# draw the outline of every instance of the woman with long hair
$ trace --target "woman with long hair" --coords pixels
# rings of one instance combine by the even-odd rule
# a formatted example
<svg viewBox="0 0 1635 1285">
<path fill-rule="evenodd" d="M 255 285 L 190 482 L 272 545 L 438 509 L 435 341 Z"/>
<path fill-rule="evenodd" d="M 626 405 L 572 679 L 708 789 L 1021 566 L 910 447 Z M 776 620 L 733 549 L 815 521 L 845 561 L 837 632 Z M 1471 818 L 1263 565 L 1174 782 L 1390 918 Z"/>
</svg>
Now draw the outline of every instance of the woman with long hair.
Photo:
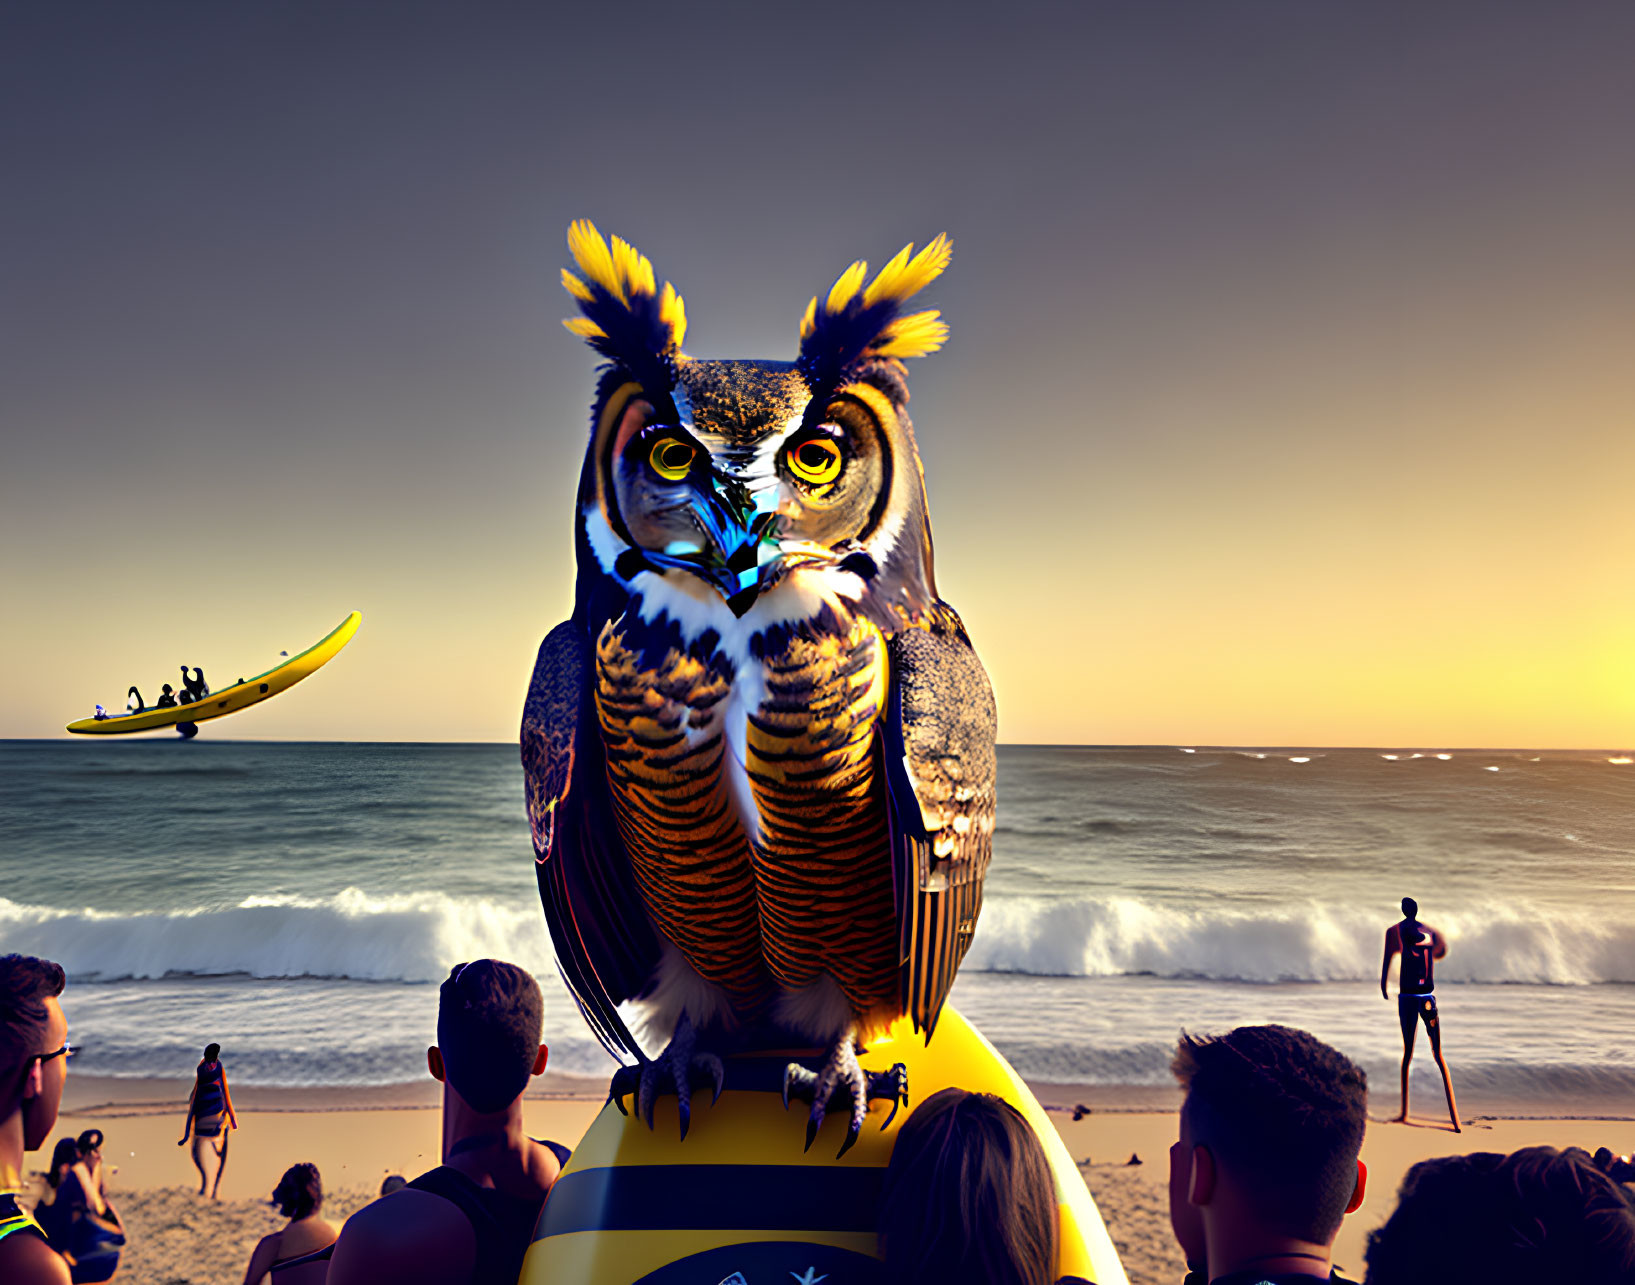
<svg viewBox="0 0 1635 1285">
<path fill-rule="evenodd" d="M 196 1069 L 195 1083 L 189 1096 L 184 1133 L 177 1145 L 186 1145 L 191 1131 L 193 1139 L 192 1158 L 201 1178 L 200 1194 L 219 1199 L 219 1188 L 227 1157 L 229 1135 L 227 1130 L 238 1128 L 224 1071 L 219 1059 L 220 1047 L 219 1043 L 211 1043 L 203 1050 L 203 1058 Z M 215 1156 L 216 1164 L 213 1185 L 205 1163 L 206 1152 Z"/>
<path fill-rule="evenodd" d="M 879 1231 L 881 1256 L 893 1285 L 1052 1285 L 1058 1244 L 1057 1203 L 1052 1175 L 1040 1139 L 1015 1108 L 997 1096 L 949 1088 L 927 1097 L 900 1128 L 884 1180 Z"/>
<path fill-rule="evenodd" d="M 270 1276 L 272 1285 L 321 1285 L 327 1273 L 327 1258 L 309 1259 L 312 1255 L 333 1245 L 338 1236 L 338 1229 L 320 1216 L 323 1199 L 321 1178 L 315 1165 L 301 1162 L 287 1169 L 272 1194 L 271 1202 L 288 1221 L 284 1229 L 262 1238 L 251 1255 L 243 1285 L 259 1285 Z"/>
<path fill-rule="evenodd" d="M 63 1255 L 72 1266 L 73 1260 L 68 1250 L 68 1236 L 70 1223 L 68 1203 L 61 1198 L 61 1188 L 73 1167 L 79 1160 L 78 1142 L 70 1136 L 57 1140 L 45 1178 L 49 1197 L 38 1204 L 35 1210 L 35 1219 L 46 1234 L 51 1247 Z"/>
</svg>

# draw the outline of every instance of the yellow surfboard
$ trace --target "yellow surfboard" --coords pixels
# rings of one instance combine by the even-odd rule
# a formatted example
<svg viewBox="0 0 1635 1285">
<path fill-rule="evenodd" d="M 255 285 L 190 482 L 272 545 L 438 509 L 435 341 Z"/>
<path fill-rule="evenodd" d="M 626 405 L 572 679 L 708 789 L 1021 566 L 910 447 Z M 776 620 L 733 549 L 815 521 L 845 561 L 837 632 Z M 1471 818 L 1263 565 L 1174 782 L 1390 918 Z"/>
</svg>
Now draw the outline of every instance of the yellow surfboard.
<svg viewBox="0 0 1635 1285">
<path fill-rule="evenodd" d="M 293 686 L 328 662 L 352 639 L 361 621 L 361 613 L 353 611 L 332 632 L 311 647 L 262 674 L 212 693 L 202 700 L 165 708 L 149 708 L 139 713 L 78 720 L 67 725 L 68 733 L 104 735 L 147 731 L 187 723 L 197 723 L 234 713 L 268 699 Z"/>
<path fill-rule="evenodd" d="M 873 1102 L 859 1142 L 837 1159 L 848 1113 L 843 1106 L 830 1114 L 810 1151 L 803 1152 L 809 1105 L 793 1100 L 786 1112 L 779 1092 L 787 1054 L 728 1058 L 726 1091 L 712 1107 L 708 1088 L 694 1095 L 689 1133 L 682 1141 L 674 1096 L 660 1097 L 652 1131 L 634 1112 L 623 1116 L 612 1102 L 602 1109 L 551 1190 L 524 1264 L 518 1285 L 715 1285 L 734 1280 L 747 1283 L 857 1279 L 875 1255 L 878 1198 L 896 1133 L 915 1103 L 948 1086 L 993 1093 L 1016 1106 L 1040 1136 L 1056 1180 L 1061 1244 L 1056 1276 L 1078 1276 L 1101 1285 L 1127 1285 L 1127 1277 L 1082 1176 L 1036 1098 L 1002 1056 L 950 1006 L 945 1006 L 929 1048 L 904 1018 L 858 1057 L 865 1070 L 886 1070 L 899 1061 L 907 1067 L 910 1102 L 882 1132 L 890 1103 Z"/>
</svg>

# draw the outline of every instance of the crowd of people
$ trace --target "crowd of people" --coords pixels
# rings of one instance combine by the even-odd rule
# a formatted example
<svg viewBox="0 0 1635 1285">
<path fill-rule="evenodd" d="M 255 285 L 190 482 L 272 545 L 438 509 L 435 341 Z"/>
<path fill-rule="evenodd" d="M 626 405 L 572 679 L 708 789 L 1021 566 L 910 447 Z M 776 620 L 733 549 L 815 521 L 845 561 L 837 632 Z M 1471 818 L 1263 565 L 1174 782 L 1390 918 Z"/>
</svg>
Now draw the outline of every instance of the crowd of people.
<svg viewBox="0 0 1635 1285">
<path fill-rule="evenodd" d="M 291 1165 L 271 1195 L 285 1226 L 255 1246 L 244 1285 L 415 1285 L 419 1282 L 515 1283 L 538 1218 L 570 1153 L 562 1144 L 530 1139 L 523 1130 L 523 1090 L 546 1065 L 540 987 L 523 968 L 482 959 L 454 969 L 440 988 L 436 1045 L 428 1050 L 428 1070 L 442 1085 L 442 1163 L 411 1181 L 387 1179 L 380 1196 L 337 1228 L 322 1217 L 323 1183 L 313 1164 Z M 1365 1199 L 1366 1075 L 1350 1058 L 1301 1030 L 1263 1024 L 1203 1038 L 1182 1034 L 1171 1068 L 1183 1092 L 1169 1164 L 1170 1226 L 1189 1267 L 1185 1285 L 1304 1285 L 1342 1281 L 1331 1256 L 1341 1221 Z M 1407 1171 L 1391 1216 L 1367 1239 L 1366 1285 L 1418 1285 L 1425 1280 L 1606 1285 L 1635 1281 L 1635 1194 L 1622 1182 L 1635 1168 L 1609 1151 L 1529 1147 L 1507 1156 L 1481 1152 L 1425 1160 Z M 997 1096 L 948 1088 L 926 1097 L 901 1126 L 884 1179 L 879 1208 L 877 1280 L 895 1285 L 1057 1285 L 1058 1231 L 1058 1197 L 1042 1143 L 1017 1109 Z M 61 1003 L 66 976 L 56 963 L 13 955 L 0 957 L 0 1280 L 10 1285 L 51 1285 L 112 1279 L 125 1232 L 105 1190 L 99 1130 L 59 1142 L 45 1181 L 53 1196 L 29 1209 L 22 1200 L 25 1153 L 42 1148 L 55 1124 L 71 1050 Z M 182 1142 L 192 1133 L 203 1193 L 210 1186 L 204 1159 L 237 1126 L 217 1046 L 210 1045 L 197 1070 Z"/>
</svg>

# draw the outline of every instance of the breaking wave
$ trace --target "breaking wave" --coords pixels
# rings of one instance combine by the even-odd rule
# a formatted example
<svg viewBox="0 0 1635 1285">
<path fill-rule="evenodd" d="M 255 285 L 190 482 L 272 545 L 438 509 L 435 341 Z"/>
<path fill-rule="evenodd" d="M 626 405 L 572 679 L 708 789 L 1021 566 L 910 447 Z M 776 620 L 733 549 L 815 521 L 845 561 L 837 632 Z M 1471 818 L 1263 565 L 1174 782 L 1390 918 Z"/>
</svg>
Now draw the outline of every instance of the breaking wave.
<svg viewBox="0 0 1635 1285">
<path fill-rule="evenodd" d="M 1351 981 L 1378 978 L 1383 939 L 1381 917 L 1344 907 L 1313 904 L 1280 911 L 1186 910 L 1127 899 L 988 899 L 963 970 L 1068 977 L 1136 975 L 1246 982 Z M 1573 985 L 1635 981 L 1635 923 L 1598 920 L 1585 915 L 1488 909 L 1441 917 L 1435 922 L 1451 941 L 1449 957 L 1437 964 L 1436 976 L 1447 981 Z"/>
<path fill-rule="evenodd" d="M 182 912 L 121 914 L 91 910 L 64 910 L 0 901 L 0 948 L 56 958 L 75 980 L 116 981 L 182 975 L 247 975 L 258 978 L 324 977 L 377 981 L 441 981 L 452 964 L 479 957 L 509 958 L 534 971 L 550 971 L 551 952 L 541 910 L 535 902 L 506 906 L 479 899 L 458 899 L 435 893 L 371 896 L 349 888 L 327 898 L 249 898 L 235 906 Z"/>
<path fill-rule="evenodd" d="M 311 977 L 417 982 L 442 980 L 451 964 L 484 955 L 512 959 L 534 970 L 549 972 L 552 953 L 541 910 L 530 898 L 510 904 L 431 892 L 380 896 L 349 889 L 326 898 L 254 897 L 232 906 L 177 912 L 119 913 L 31 906 L 0 899 L 0 948 L 58 958 L 76 979 L 106 981 L 185 975 L 246 975 L 258 978 Z M 963 971 L 1070 977 L 1137 975 L 1261 983 L 1370 980 L 1378 975 L 1383 925 L 1378 917 L 1346 907 L 1314 904 L 1275 911 L 1213 909 L 1193 911 L 1126 898 L 1037 899 L 989 897 Z M 1446 981 L 1575 985 L 1635 981 L 1635 924 L 1555 911 L 1521 914 L 1495 907 L 1438 919 L 1453 948 L 1436 975 Z"/>
</svg>

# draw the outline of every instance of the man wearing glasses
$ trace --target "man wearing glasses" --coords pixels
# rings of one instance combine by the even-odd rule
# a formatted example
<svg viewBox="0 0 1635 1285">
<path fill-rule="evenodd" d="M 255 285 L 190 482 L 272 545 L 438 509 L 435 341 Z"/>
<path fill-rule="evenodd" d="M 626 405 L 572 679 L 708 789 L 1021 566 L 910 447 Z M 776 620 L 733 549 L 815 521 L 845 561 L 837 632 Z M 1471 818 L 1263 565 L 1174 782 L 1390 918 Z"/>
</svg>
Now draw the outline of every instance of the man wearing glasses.
<svg viewBox="0 0 1635 1285">
<path fill-rule="evenodd" d="M 57 998 L 64 990 L 65 976 L 60 965 L 30 956 L 0 955 L 0 1280 L 10 1285 L 69 1285 L 71 1275 L 63 1259 L 49 1245 L 35 1220 L 17 1205 L 25 1152 L 37 1150 L 49 1136 L 56 1122 L 71 1050 L 67 1042 L 67 1022 Z"/>
</svg>

